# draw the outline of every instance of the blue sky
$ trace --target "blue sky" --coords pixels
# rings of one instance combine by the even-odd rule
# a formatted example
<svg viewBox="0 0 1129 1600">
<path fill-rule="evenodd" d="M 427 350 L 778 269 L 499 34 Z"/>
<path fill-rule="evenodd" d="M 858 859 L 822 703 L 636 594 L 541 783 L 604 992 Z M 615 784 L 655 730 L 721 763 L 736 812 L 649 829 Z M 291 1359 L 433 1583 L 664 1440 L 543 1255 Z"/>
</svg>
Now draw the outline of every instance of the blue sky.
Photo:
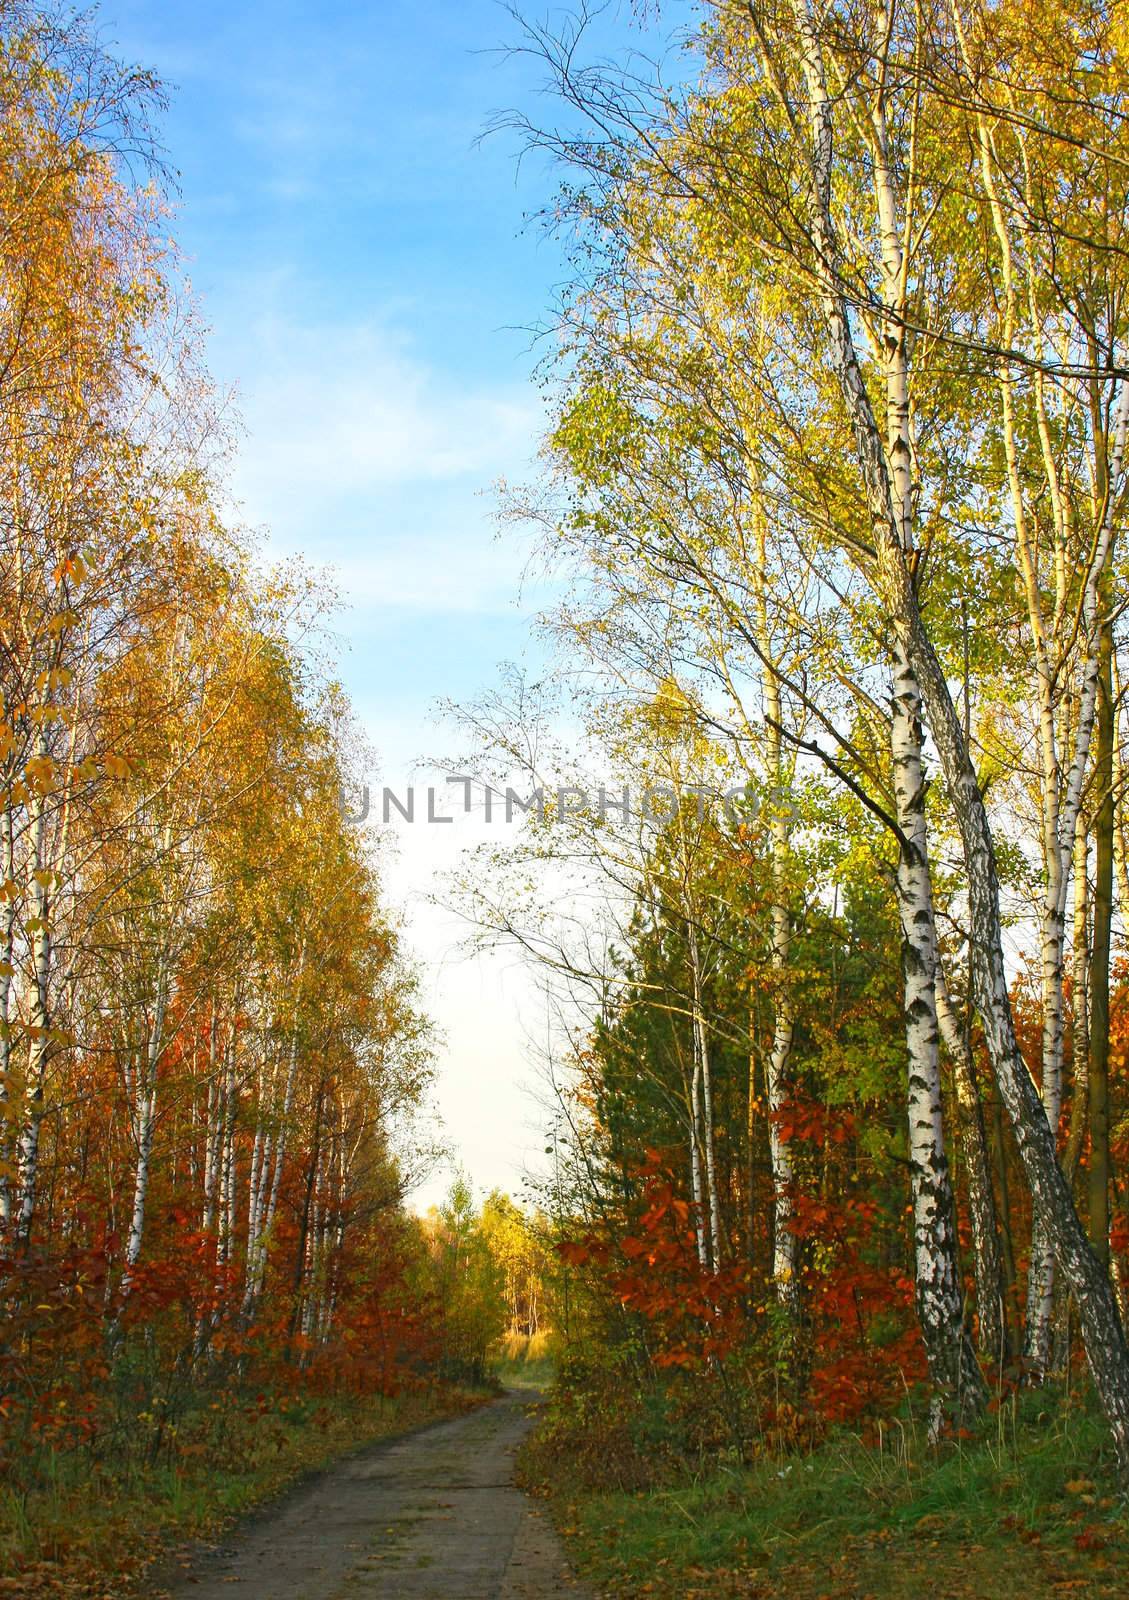
<svg viewBox="0 0 1129 1600">
<path fill-rule="evenodd" d="M 550 198 L 555 181 L 542 158 L 518 164 L 513 138 L 478 139 L 496 110 L 534 104 L 541 71 L 500 53 L 516 26 L 496 0 L 455 3 L 327 0 L 104 0 L 99 12 L 107 41 L 120 54 L 157 69 L 172 91 L 163 139 L 181 188 L 176 232 L 209 328 L 209 366 L 221 386 L 234 385 L 246 432 L 232 486 L 247 522 L 269 529 L 269 549 L 333 568 L 346 605 L 335 626 L 342 641 L 341 674 L 389 782 L 403 783 L 416 759 L 451 747 L 430 714 L 436 697 L 468 698 L 491 681 L 501 660 L 538 657 L 530 625 L 540 597 L 520 584 L 526 547 L 494 538 L 492 484 L 527 476 L 542 423 L 530 329 L 544 318 L 564 269 L 557 247 L 523 217 Z M 412 942 L 426 972 L 429 1001 L 446 1036 L 438 1080 L 439 1107 L 462 1160 L 479 1186 L 515 1186 L 542 1145 L 525 1040 L 537 1027 L 533 985 L 504 960 L 458 959 L 459 928 L 426 904 L 435 869 L 450 865 L 454 844 L 442 829 L 403 829 L 388 885 L 408 914 Z M 605 44 L 637 39 L 629 6 L 612 6 L 600 23 Z M 432 1200 L 448 1180 L 440 1173 L 420 1194 Z"/>
<path fill-rule="evenodd" d="M 489 487 L 501 476 L 523 474 L 539 427 L 529 328 L 543 316 L 561 269 L 555 248 L 522 218 L 550 189 L 543 163 L 518 171 L 512 139 L 477 140 L 493 110 L 528 98 L 532 70 L 498 55 L 514 24 L 493 2 L 444 5 L 270 3 L 107 0 L 100 13 L 122 52 L 156 68 L 173 87 L 165 140 L 183 194 L 177 232 L 210 327 L 210 365 L 222 384 L 236 384 L 247 433 L 234 482 L 249 521 L 268 524 L 275 547 L 335 565 L 357 614 L 344 622 L 352 644 L 349 678 L 361 713 L 379 715 L 394 693 L 404 725 L 492 654 L 518 653 L 526 633 L 514 600 L 514 561 L 491 543 Z"/>
</svg>

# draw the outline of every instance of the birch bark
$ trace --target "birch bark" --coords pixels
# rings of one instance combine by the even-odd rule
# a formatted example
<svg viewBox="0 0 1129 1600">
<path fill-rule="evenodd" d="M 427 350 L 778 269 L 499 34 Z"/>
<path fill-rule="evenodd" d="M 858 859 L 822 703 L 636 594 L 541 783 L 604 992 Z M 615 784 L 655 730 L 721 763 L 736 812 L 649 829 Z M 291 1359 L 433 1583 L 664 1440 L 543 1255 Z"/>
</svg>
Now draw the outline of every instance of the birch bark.
<svg viewBox="0 0 1129 1600">
<path fill-rule="evenodd" d="M 700 1082 L 702 1094 L 702 1124 L 709 1237 L 709 1264 L 716 1273 L 721 1261 L 721 1229 L 720 1206 L 717 1182 L 711 1060 L 704 1014 L 704 986 L 698 933 L 695 923 L 687 916 L 687 933 L 692 989 L 691 997 L 696 1079 Z"/>
<path fill-rule="evenodd" d="M 970 1230 L 972 1237 L 976 1290 L 978 1342 L 980 1350 L 999 1369 L 1011 1355 L 1006 1314 L 1005 1275 L 983 1109 L 968 1039 L 952 1004 L 939 952 L 936 970 L 936 1002 L 942 1040 L 951 1057 L 966 1173 Z"/>
<path fill-rule="evenodd" d="M 158 965 L 153 1011 L 142 1057 L 136 1069 L 135 1099 L 131 1109 L 136 1154 L 132 1209 L 121 1289 L 122 1304 L 128 1298 L 132 1285 L 134 1269 L 140 1257 L 143 1243 L 152 1147 L 156 1121 L 158 1063 L 164 1046 L 164 1030 L 168 999 L 168 957 L 163 952 Z"/>
<path fill-rule="evenodd" d="M 18 1204 L 13 1237 L 17 1251 L 27 1250 L 36 1206 L 41 1126 L 44 1114 L 45 1084 L 51 1037 L 50 982 L 52 953 L 50 880 L 51 874 L 47 838 L 47 808 L 44 796 L 33 789 L 27 802 L 30 843 L 28 855 L 27 900 L 31 914 L 29 923 L 32 976 L 29 1013 L 29 1037 L 24 1121 L 18 1144 Z M 44 761 L 48 759 L 46 738 L 41 725 L 37 740 L 37 756 Z"/>
<path fill-rule="evenodd" d="M 969 749 L 941 664 L 924 626 L 898 529 L 884 446 L 862 374 L 837 269 L 838 251 L 832 216 L 833 110 L 826 86 L 818 29 L 805 0 L 793 0 L 808 105 L 809 129 L 808 213 L 829 343 L 829 357 L 853 434 L 872 524 L 876 560 L 869 577 L 916 675 L 959 829 L 965 856 L 974 957 L 974 991 L 989 1053 L 1038 1212 L 1047 1220 L 1050 1238 L 1078 1304 L 1088 1360 L 1124 1474 L 1129 1477 L 1129 1354 L 1109 1280 L 1089 1245 L 1058 1162 L 1054 1135 L 1017 1043 L 1010 1006 L 999 910 L 999 885 L 992 834 Z M 1129 385 L 1123 384 L 1117 407 L 1112 483 L 1120 485 Z M 1111 523 L 1115 495 L 1108 495 L 1105 523 Z M 1098 538 L 1108 546 L 1112 525 Z"/>
<path fill-rule="evenodd" d="M 12 1065 L 12 986 L 14 974 L 14 938 L 17 908 L 17 891 L 15 873 L 14 822 L 10 792 L 0 813 L 0 870 L 3 874 L 3 908 L 0 912 L 0 1238 L 7 1238 L 13 1219 L 12 1169 L 14 1108 L 11 1077 Z"/>
<path fill-rule="evenodd" d="M 916 1302 L 930 1371 L 937 1392 L 956 1399 L 957 1410 L 980 1408 L 986 1397 L 979 1369 L 964 1330 L 962 1285 L 957 1246 L 955 1205 L 944 1141 L 936 986 L 938 963 L 928 846 L 920 691 L 912 661 L 896 631 L 892 642 L 893 672 L 890 739 L 896 818 L 901 832 L 896 887 L 901 925 L 907 1072 L 907 1109 L 914 1226 Z M 886 433 L 883 441 L 892 535 L 904 563 L 912 560 L 914 548 L 913 448 L 906 335 L 907 255 L 890 161 L 886 111 L 886 77 L 883 69 L 870 117 L 876 203 L 881 241 L 883 319 L 878 334 L 886 402 Z"/>
<path fill-rule="evenodd" d="M 1088 833 L 1085 814 L 1080 810 L 1076 824 L 1073 872 L 1074 896 L 1071 949 L 1072 993 L 1072 1092 L 1070 1125 L 1063 1161 L 1064 1172 L 1072 1185 L 1080 1161 L 1087 1125 L 1089 1101 L 1089 1061 L 1090 1039 L 1089 986 L 1090 945 L 1089 932 Z"/>
<path fill-rule="evenodd" d="M 977 1410 L 986 1399 L 982 1378 L 964 1332 L 963 1297 L 957 1249 L 955 1205 L 944 1142 L 936 988 L 937 956 L 927 845 L 918 684 L 907 657 L 900 649 L 895 658 L 891 735 L 897 819 L 904 838 L 897 865 L 896 884 L 903 938 L 902 950 L 907 1067 L 907 1108 L 914 1231 L 916 1304 L 931 1377 L 938 1393 L 954 1399 L 958 1410 Z"/>
<path fill-rule="evenodd" d="M 773 1195 L 773 1274 L 779 1299 L 793 1312 L 797 1302 L 797 1241 L 792 1225 L 795 1174 L 788 1140 L 781 1136 L 780 1119 L 791 1095 L 790 1064 L 795 1025 L 795 1010 L 791 986 L 792 924 L 787 891 L 790 826 L 783 795 L 785 776 L 782 742 L 782 700 L 770 634 L 767 603 L 767 537 L 762 515 L 757 528 L 757 568 L 753 584 L 757 632 L 762 665 L 765 720 L 765 764 L 769 790 L 772 902 L 770 910 L 771 932 L 770 970 L 773 987 L 773 1034 L 765 1071 L 771 1175 Z"/>
</svg>

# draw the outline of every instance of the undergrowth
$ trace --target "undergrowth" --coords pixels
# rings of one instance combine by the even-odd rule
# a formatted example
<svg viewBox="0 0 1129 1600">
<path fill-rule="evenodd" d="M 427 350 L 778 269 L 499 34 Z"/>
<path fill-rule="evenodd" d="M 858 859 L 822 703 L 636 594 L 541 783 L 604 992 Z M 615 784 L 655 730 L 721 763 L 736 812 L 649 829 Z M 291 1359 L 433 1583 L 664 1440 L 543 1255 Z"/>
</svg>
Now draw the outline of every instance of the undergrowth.
<svg viewBox="0 0 1129 1600">
<path fill-rule="evenodd" d="M 157 1591 L 150 1563 L 176 1570 L 175 1544 L 215 1532 L 234 1516 L 274 1494 L 296 1477 L 364 1445 L 473 1405 L 481 1396 L 463 1389 L 428 1387 L 390 1397 L 338 1395 L 297 1396 L 284 1390 L 201 1392 L 170 1423 L 160 1420 L 159 1407 L 139 1413 L 133 1426 L 98 1451 L 44 1445 L 8 1462 L 0 1487 L 0 1595 L 6 1600 L 58 1600 L 85 1597 L 99 1600 Z"/>
<path fill-rule="evenodd" d="M 503 1335 L 492 1370 L 500 1385 L 506 1389 L 546 1391 L 551 1387 L 556 1371 L 553 1333 L 545 1332 L 527 1336 L 510 1332 Z"/>
<path fill-rule="evenodd" d="M 614 1451 L 626 1444 L 639 1455 L 648 1420 L 623 1407 L 584 1448 L 587 1488 L 576 1492 L 577 1448 L 552 1414 L 527 1446 L 520 1467 L 525 1484 L 548 1497 L 575 1564 L 601 1596 L 686 1600 L 781 1596 L 794 1600 L 1000 1600 L 1069 1594 L 1129 1596 L 1129 1526 L 1105 1426 L 1087 1403 L 1042 1392 L 1010 1397 L 974 1438 L 930 1447 L 921 1423 L 907 1414 L 869 1440 L 842 1430 L 809 1453 L 767 1453 L 747 1462 L 722 1456 L 706 1464 L 679 1460 L 673 1448 L 657 1452 L 647 1485 L 627 1489 Z M 592 1465 L 599 1458 L 606 1464 L 601 1484 Z"/>
</svg>

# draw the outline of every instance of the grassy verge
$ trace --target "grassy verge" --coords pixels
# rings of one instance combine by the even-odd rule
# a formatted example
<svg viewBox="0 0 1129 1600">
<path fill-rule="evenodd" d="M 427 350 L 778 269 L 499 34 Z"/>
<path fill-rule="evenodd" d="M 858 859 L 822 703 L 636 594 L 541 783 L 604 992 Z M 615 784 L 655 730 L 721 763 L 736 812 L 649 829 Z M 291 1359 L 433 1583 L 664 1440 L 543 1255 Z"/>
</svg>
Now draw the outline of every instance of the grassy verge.
<svg viewBox="0 0 1129 1600">
<path fill-rule="evenodd" d="M 158 1592 L 150 1565 L 175 1572 L 177 1544 L 216 1532 L 234 1516 L 271 1497 L 296 1478 L 365 1445 L 473 1406 L 486 1396 L 450 1387 L 391 1397 L 296 1397 L 280 1394 L 204 1396 L 178 1420 L 175 1453 L 139 1448 L 136 1437 L 102 1452 L 43 1450 L 0 1483 L 0 1595 L 5 1600 L 104 1600 Z"/>
<path fill-rule="evenodd" d="M 554 1343 L 552 1333 L 544 1333 L 528 1338 L 510 1334 L 504 1337 L 492 1371 L 498 1382 L 506 1389 L 546 1391 L 550 1389 L 555 1375 Z"/>
<path fill-rule="evenodd" d="M 547 1357 L 539 1360 L 499 1363 L 492 1371 L 502 1388 L 517 1390 L 548 1391 L 552 1386 L 555 1370 L 553 1361 Z"/>
<path fill-rule="evenodd" d="M 925 1448 L 912 1431 L 887 1436 L 880 1451 L 844 1435 L 810 1456 L 766 1460 L 635 1493 L 590 1492 L 578 1496 L 554 1483 L 553 1464 L 536 1437 L 526 1449 L 523 1473 L 548 1496 L 578 1570 L 602 1596 L 692 1600 L 785 1595 L 791 1600 L 996 1600 L 1074 1595 L 1129 1595 L 1129 1520 L 1117 1490 L 1107 1438 L 1100 1421 L 1080 1409 L 1047 1415 L 1045 1396 L 1030 1396 L 1005 1408 L 980 1438 L 936 1453 Z"/>
</svg>

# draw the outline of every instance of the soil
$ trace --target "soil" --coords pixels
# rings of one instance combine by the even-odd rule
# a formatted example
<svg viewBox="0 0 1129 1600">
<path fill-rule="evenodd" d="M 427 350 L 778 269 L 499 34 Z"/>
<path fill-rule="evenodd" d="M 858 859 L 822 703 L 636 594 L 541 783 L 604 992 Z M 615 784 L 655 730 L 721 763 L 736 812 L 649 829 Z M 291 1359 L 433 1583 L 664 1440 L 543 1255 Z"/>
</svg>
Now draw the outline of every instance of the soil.
<svg viewBox="0 0 1129 1600">
<path fill-rule="evenodd" d="M 562 1548 L 544 1510 L 514 1486 L 514 1454 L 532 1424 L 536 1407 L 527 1395 L 508 1394 L 486 1406 L 353 1455 L 238 1526 L 221 1545 L 199 1553 L 171 1589 L 176 1600 L 480 1600 L 590 1600 L 590 1593 L 570 1577 Z"/>
</svg>

